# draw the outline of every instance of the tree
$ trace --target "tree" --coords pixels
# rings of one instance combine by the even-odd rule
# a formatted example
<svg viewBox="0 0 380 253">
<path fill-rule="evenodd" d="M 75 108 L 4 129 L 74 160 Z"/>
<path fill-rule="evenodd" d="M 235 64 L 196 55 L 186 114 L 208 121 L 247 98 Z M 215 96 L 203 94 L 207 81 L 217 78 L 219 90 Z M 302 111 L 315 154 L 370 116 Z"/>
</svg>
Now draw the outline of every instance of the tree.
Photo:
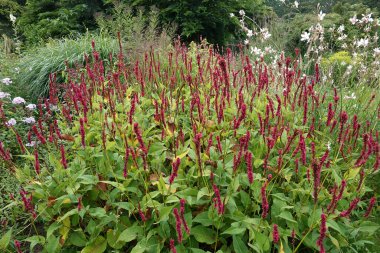
<svg viewBox="0 0 380 253">
<path fill-rule="evenodd" d="M 104 4 L 102 0 L 32 0 L 27 0 L 25 7 L 19 22 L 19 27 L 25 37 L 27 44 L 34 44 L 47 39 L 48 38 L 59 38 L 66 35 L 83 32 L 87 29 L 92 29 L 96 28 L 94 18 L 94 14 L 104 8 Z"/>
<path fill-rule="evenodd" d="M 178 28 L 178 33 L 182 36 L 184 40 L 190 41 L 194 40 L 197 41 L 200 37 L 207 38 L 208 42 L 224 45 L 228 41 L 233 40 L 239 25 L 237 22 L 230 18 L 230 13 L 237 14 L 240 9 L 244 9 L 247 14 L 252 15 L 261 15 L 269 10 L 265 6 L 262 0 L 243 0 L 239 1 L 225 0 L 178 0 L 174 1 L 160 0 L 124 0 L 124 2 L 129 4 L 135 8 L 142 7 L 146 9 L 151 6 L 156 6 L 160 11 L 159 15 L 161 24 L 166 24 L 175 23 Z"/>
</svg>

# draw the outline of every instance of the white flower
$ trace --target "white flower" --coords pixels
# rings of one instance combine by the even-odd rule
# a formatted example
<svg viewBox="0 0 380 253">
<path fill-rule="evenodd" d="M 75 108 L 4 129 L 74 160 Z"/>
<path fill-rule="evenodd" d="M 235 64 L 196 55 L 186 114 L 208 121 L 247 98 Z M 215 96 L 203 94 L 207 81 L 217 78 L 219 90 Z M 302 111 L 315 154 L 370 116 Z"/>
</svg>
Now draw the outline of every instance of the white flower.
<svg viewBox="0 0 380 253">
<path fill-rule="evenodd" d="M 15 71 L 18 75 L 20 72 L 20 68 L 16 67 L 15 70 Z"/>
<path fill-rule="evenodd" d="M 19 97 L 15 97 L 12 101 L 13 104 L 20 104 L 25 103 L 25 100 L 23 98 Z"/>
<path fill-rule="evenodd" d="M 340 25 L 337 30 L 339 32 L 337 33 L 342 33 L 345 29 L 344 25 Z"/>
<path fill-rule="evenodd" d="M 298 8 L 299 7 L 299 3 L 300 2 L 296 1 L 294 3 L 295 8 Z"/>
<path fill-rule="evenodd" d="M 16 19 L 16 17 L 11 13 L 9 16 L 12 23 L 15 23 Z"/>
<path fill-rule="evenodd" d="M 380 48 L 375 48 L 374 51 L 374 56 L 376 56 L 380 55 Z"/>
<path fill-rule="evenodd" d="M 34 104 L 29 104 L 25 107 L 29 110 L 35 110 L 36 109 L 36 105 Z"/>
<path fill-rule="evenodd" d="M 235 16 L 234 13 L 230 13 L 230 16 L 231 18 Z"/>
<path fill-rule="evenodd" d="M 247 45 L 249 44 L 249 40 L 247 38 L 245 41 L 244 39 L 244 44 Z"/>
<path fill-rule="evenodd" d="M 8 85 L 12 84 L 12 80 L 9 78 L 3 78 L 1 81 L 3 84 Z"/>
<path fill-rule="evenodd" d="M 249 38 L 253 36 L 253 31 L 249 29 L 248 30 L 247 35 Z"/>
<path fill-rule="evenodd" d="M 1 92 L 0 90 L 0 99 L 6 98 L 10 97 L 10 94 L 5 92 Z"/>
<path fill-rule="evenodd" d="M 26 144 L 27 147 L 33 147 L 38 143 L 35 141 L 31 141 L 31 142 Z"/>
<path fill-rule="evenodd" d="M 355 93 L 352 93 L 351 96 L 349 96 L 345 95 L 344 98 L 345 99 L 356 99 L 356 97 Z"/>
<path fill-rule="evenodd" d="M 356 24 L 358 20 L 357 21 L 357 17 L 355 14 L 355 16 L 349 19 L 349 20 L 353 26 L 354 25 Z"/>
<path fill-rule="evenodd" d="M 318 18 L 321 22 L 323 20 L 326 14 L 321 11 L 320 12 L 318 15 Z"/>
<path fill-rule="evenodd" d="M 369 40 L 367 39 L 360 39 L 359 41 L 355 41 L 354 44 L 356 44 L 357 47 L 362 47 L 360 46 L 364 47 L 367 47 L 369 43 Z"/>
<path fill-rule="evenodd" d="M 245 11 L 244 10 L 240 10 L 239 13 L 241 16 L 245 16 Z"/>
<path fill-rule="evenodd" d="M 34 118 L 35 117 L 26 117 L 28 118 L 24 118 L 23 122 L 27 123 L 28 124 L 34 124 L 36 122 Z"/>
<path fill-rule="evenodd" d="M 339 40 L 337 41 L 342 41 L 346 39 L 347 37 L 347 35 L 345 34 L 343 34 L 337 38 Z"/>
<path fill-rule="evenodd" d="M 261 49 L 260 49 L 256 47 L 252 48 L 254 47 L 251 47 L 251 53 L 253 53 L 257 55 L 260 55 L 262 53 Z"/>
<path fill-rule="evenodd" d="M 301 41 L 305 41 L 309 42 L 310 40 L 310 33 L 309 33 L 305 31 L 305 33 L 304 31 L 301 35 Z"/>
<path fill-rule="evenodd" d="M 262 28 L 264 29 L 260 29 L 260 31 L 262 35 L 263 40 L 266 40 L 270 38 L 271 36 L 271 34 L 269 33 L 267 28 Z"/>
<path fill-rule="evenodd" d="M 15 124 L 17 123 L 16 120 L 13 118 L 12 118 L 6 122 L 6 125 L 10 127 L 11 126 L 17 125 Z"/>
<path fill-rule="evenodd" d="M 327 148 L 330 152 L 331 148 L 331 144 L 330 140 L 327 144 Z"/>
</svg>

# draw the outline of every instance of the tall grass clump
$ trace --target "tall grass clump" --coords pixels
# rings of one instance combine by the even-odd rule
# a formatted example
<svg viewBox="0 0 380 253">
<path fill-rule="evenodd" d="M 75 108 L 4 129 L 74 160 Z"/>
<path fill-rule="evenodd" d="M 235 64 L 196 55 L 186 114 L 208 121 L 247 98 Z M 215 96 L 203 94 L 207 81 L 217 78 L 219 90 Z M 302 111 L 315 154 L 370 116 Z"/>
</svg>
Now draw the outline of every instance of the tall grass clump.
<svg viewBox="0 0 380 253">
<path fill-rule="evenodd" d="M 109 54 L 114 54 L 118 47 L 117 39 L 107 36 L 87 34 L 75 39 L 69 38 L 58 40 L 52 40 L 43 47 L 39 47 L 32 49 L 26 53 L 20 59 L 18 66 L 20 70 L 17 80 L 22 89 L 26 89 L 32 99 L 47 95 L 49 90 L 49 75 L 52 73 L 57 73 L 58 81 L 62 81 L 63 79 L 62 71 L 64 71 L 67 66 L 72 66 L 75 64 L 83 64 L 85 59 L 85 55 L 89 55 L 92 51 L 91 44 L 92 40 L 96 42 L 99 47 L 99 52 L 102 57 L 108 58 Z"/>
</svg>

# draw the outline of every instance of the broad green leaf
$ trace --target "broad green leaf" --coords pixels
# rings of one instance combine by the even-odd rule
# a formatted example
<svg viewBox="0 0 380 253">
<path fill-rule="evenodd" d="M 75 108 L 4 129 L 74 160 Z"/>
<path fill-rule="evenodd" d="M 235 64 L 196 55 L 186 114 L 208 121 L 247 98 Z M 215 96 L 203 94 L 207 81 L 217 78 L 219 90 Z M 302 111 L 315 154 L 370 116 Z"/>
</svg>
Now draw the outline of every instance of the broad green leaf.
<svg viewBox="0 0 380 253">
<path fill-rule="evenodd" d="M 88 242 L 84 233 L 82 233 L 84 232 L 79 230 L 77 231 L 71 232 L 69 238 L 69 242 L 78 247 L 85 247 Z"/>
<path fill-rule="evenodd" d="M 110 246 L 115 249 L 121 249 L 124 245 L 126 243 L 119 241 L 118 243 L 117 241 L 120 235 L 120 232 L 118 230 L 114 230 L 110 229 L 107 232 L 107 241 Z"/>
<path fill-rule="evenodd" d="M 231 227 L 229 228 L 222 233 L 223 234 L 235 235 L 244 233 L 246 229 L 245 227 Z"/>
<path fill-rule="evenodd" d="M 55 222 L 51 224 L 47 230 L 47 233 L 46 237 L 49 238 L 54 232 L 56 230 L 62 226 L 62 224 Z"/>
<path fill-rule="evenodd" d="M 105 252 L 105 251 L 107 247 L 107 241 L 104 237 L 100 236 L 99 236 L 90 244 L 86 246 L 86 247 L 82 249 L 81 253 L 101 253 Z"/>
<path fill-rule="evenodd" d="M 12 228 L 6 232 L 2 237 L 0 240 L 0 249 L 6 250 L 5 249 L 7 248 L 11 238 L 12 232 Z"/>
<path fill-rule="evenodd" d="M 248 248 L 241 238 L 241 237 L 235 235 L 234 237 L 233 235 L 233 247 L 235 251 L 235 253 L 244 253 L 249 252 L 249 250 Z"/>
<path fill-rule="evenodd" d="M 298 222 L 294 220 L 291 213 L 288 211 L 282 211 L 280 215 L 276 216 L 279 218 L 282 218 L 293 223 L 297 223 Z"/>
<path fill-rule="evenodd" d="M 159 223 L 160 221 L 164 221 L 168 220 L 169 216 L 169 215 L 174 207 L 175 206 L 165 206 L 161 205 L 158 209 L 159 213 Z"/>
<path fill-rule="evenodd" d="M 45 242 L 45 238 L 42 236 L 31 236 L 33 237 L 29 237 L 24 240 L 25 241 L 30 242 L 30 251 L 33 252 L 33 248 L 38 244 L 43 245 Z"/>
<path fill-rule="evenodd" d="M 208 212 L 206 211 L 202 213 L 197 215 L 193 220 L 194 223 L 199 223 L 206 227 L 211 225 L 213 224 L 212 220 L 208 217 Z"/>
<path fill-rule="evenodd" d="M 216 240 L 215 232 L 211 229 L 203 226 L 197 226 L 191 229 L 191 235 L 193 235 L 198 242 L 203 243 L 209 244 L 213 244 Z"/>
<path fill-rule="evenodd" d="M 329 236 L 329 237 L 331 241 L 336 247 L 336 248 L 340 249 L 339 241 L 335 238 L 330 235 Z"/>
<path fill-rule="evenodd" d="M 327 225 L 330 229 L 330 227 L 338 232 L 342 235 L 345 235 L 345 233 L 341 228 L 338 223 L 331 219 L 327 220 Z"/>
<path fill-rule="evenodd" d="M 47 239 L 47 244 L 45 248 L 48 253 L 54 253 L 59 252 L 60 246 L 59 241 L 59 237 L 56 237 L 53 235 L 48 238 Z"/>
<path fill-rule="evenodd" d="M 132 241 L 136 239 L 138 235 L 143 233 L 143 228 L 139 226 L 134 226 L 126 229 L 121 233 L 117 241 L 117 242 L 121 241 L 122 242 L 128 242 Z"/>
</svg>

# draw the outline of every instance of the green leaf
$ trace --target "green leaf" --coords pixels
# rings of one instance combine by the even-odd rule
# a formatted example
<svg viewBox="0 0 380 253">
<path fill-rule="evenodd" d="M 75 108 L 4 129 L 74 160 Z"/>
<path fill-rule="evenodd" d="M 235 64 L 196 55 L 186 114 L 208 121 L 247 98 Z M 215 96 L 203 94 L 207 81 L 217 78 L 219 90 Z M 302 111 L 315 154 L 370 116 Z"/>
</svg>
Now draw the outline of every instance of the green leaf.
<svg viewBox="0 0 380 253">
<path fill-rule="evenodd" d="M 279 215 L 276 217 L 282 218 L 293 223 L 297 223 L 298 222 L 294 220 L 292 214 L 288 211 L 282 211 L 280 215 Z"/>
<path fill-rule="evenodd" d="M 124 245 L 126 243 L 119 241 L 118 243 L 117 241 L 120 235 L 120 234 L 119 230 L 113 231 L 115 230 L 109 229 L 107 232 L 107 241 L 110 246 L 115 249 L 121 249 Z"/>
<path fill-rule="evenodd" d="M 235 235 L 244 233 L 246 229 L 245 227 L 231 227 L 229 228 L 222 233 L 223 234 Z"/>
<path fill-rule="evenodd" d="M 107 242 L 105 238 L 101 236 L 99 236 L 90 244 L 84 248 L 82 249 L 81 253 L 102 253 L 106 250 L 107 246 Z"/>
<path fill-rule="evenodd" d="M 345 235 L 345 233 L 341 228 L 338 223 L 331 219 L 327 220 L 327 225 L 330 229 L 330 227 L 338 232 L 342 235 Z"/>
<path fill-rule="evenodd" d="M 143 228 L 139 226 L 134 226 L 129 228 L 128 228 L 123 231 L 120 235 L 117 241 L 117 242 L 121 241 L 122 242 L 128 242 L 132 241 L 136 239 L 138 235 L 143 233 Z"/>
<path fill-rule="evenodd" d="M 51 224 L 47 230 L 47 233 L 46 237 L 49 238 L 54 232 L 56 230 L 62 226 L 62 224 L 55 222 Z"/>
<path fill-rule="evenodd" d="M 84 233 L 80 230 L 76 231 L 75 231 L 71 233 L 70 232 L 69 242 L 74 245 L 78 247 L 85 247 L 88 242 Z"/>
<path fill-rule="evenodd" d="M 12 232 L 12 228 L 6 232 L 2 237 L 0 240 L 0 249 L 6 250 L 5 249 L 7 248 L 11 238 Z"/>
<path fill-rule="evenodd" d="M 174 206 L 165 206 L 161 205 L 158 209 L 159 213 L 159 222 L 168 220 L 169 216 L 169 215 L 171 212 Z"/>
<path fill-rule="evenodd" d="M 30 242 L 30 251 L 33 252 L 33 248 L 38 244 L 39 244 L 43 245 L 45 242 L 45 238 L 42 236 L 33 236 L 26 238 L 24 241 Z"/>
<path fill-rule="evenodd" d="M 211 229 L 203 226 L 197 226 L 191 229 L 191 235 L 193 235 L 198 242 L 203 243 L 209 244 L 213 244 L 216 240 L 215 232 Z"/>
<path fill-rule="evenodd" d="M 259 248 L 263 251 L 268 251 L 270 249 L 270 245 L 268 236 L 265 235 L 257 231 L 255 231 L 255 240 Z"/>
<path fill-rule="evenodd" d="M 199 249 L 195 248 L 191 248 L 191 251 L 194 253 L 206 253 L 206 251 Z"/>
<path fill-rule="evenodd" d="M 332 242 L 336 247 L 336 248 L 340 249 L 339 241 L 335 238 L 330 235 L 329 236 L 329 237 Z"/>
<path fill-rule="evenodd" d="M 206 227 L 211 225 L 213 224 L 212 220 L 208 217 L 208 212 L 206 211 L 202 213 L 197 215 L 193 220 L 193 222 L 202 224 L 202 225 Z"/>
<path fill-rule="evenodd" d="M 49 253 L 54 253 L 59 251 L 60 246 L 59 241 L 59 237 L 56 237 L 53 235 L 48 238 L 47 239 L 46 251 Z"/>
<path fill-rule="evenodd" d="M 236 253 L 244 253 L 249 252 L 249 250 L 246 245 L 242 240 L 241 237 L 237 236 L 233 236 L 233 247 Z"/>
</svg>

